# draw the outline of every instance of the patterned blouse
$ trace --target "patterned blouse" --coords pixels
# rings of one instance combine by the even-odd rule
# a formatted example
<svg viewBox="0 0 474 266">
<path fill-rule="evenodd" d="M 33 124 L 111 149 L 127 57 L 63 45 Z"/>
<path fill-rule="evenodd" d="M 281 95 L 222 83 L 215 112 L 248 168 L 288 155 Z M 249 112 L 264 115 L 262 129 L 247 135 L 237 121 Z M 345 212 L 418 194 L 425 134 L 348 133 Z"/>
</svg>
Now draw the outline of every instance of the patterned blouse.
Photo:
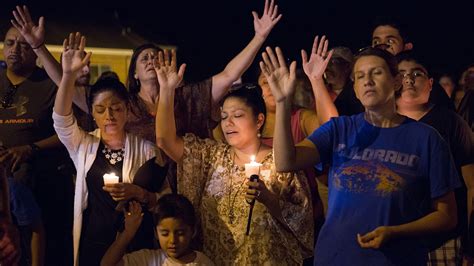
<svg viewBox="0 0 474 266">
<path fill-rule="evenodd" d="M 203 241 L 203 250 L 206 255 L 213 259 L 216 265 L 293 265 L 302 264 L 303 258 L 311 256 L 313 245 L 313 226 L 312 209 L 308 185 L 303 172 L 295 173 L 276 173 L 274 165 L 273 154 L 269 153 L 261 163 L 260 177 L 265 183 L 268 189 L 279 196 L 279 201 L 285 223 L 283 224 L 273 217 L 265 206 L 257 201 L 254 207 L 249 237 L 245 235 L 249 210 L 249 205 L 245 200 L 246 188 L 245 184 L 245 168 L 234 165 L 230 146 L 224 143 L 208 139 L 200 139 L 192 134 L 186 134 L 184 138 L 184 153 L 182 161 L 178 165 L 178 192 L 188 197 L 193 204 L 200 218 Z"/>
<path fill-rule="evenodd" d="M 218 124 L 212 118 L 212 114 L 219 111 L 219 106 L 212 103 L 212 78 L 200 82 L 187 84 L 183 86 L 176 88 L 175 97 L 175 106 L 174 111 L 177 130 L 177 134 L 181 136 L 186 132 L 190 132 L 204 138 L 209 137 L 213 128 Z M 148 112 L 145 104 L 141 98 L 137 96 L 131 96 L 131 110 L 129 113 L 126 127 L 126 131 L 134 134 L 142 138 L 154 143 L 156 142 L 155 125 L 155 114 Z M 172 191 L 176 191 L 176 164 L 171 160 L 166 158 L 163 153 L 163 158 L 165 158 L 169 164 L 168 168 L 167 179 L 170 184 Z"/>
</svg>

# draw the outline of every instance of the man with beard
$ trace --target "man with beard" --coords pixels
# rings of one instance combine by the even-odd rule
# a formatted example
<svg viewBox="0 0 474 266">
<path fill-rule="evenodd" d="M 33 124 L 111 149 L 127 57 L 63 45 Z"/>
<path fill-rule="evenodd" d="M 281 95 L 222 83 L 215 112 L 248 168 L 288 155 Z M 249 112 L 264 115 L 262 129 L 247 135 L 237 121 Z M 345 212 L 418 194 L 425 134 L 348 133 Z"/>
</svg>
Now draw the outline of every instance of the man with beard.
<svg viewBox="0 0 474 266">
<path fill-rule="evenodd" d="M 52 178 L 65 179 L 58 176 L 57 171 L 58 164 L 64 156 L 58 149 L 61 145 L 53 129 L 51 114 L 56 90 L 56 86 L 47 76 L 45 72 L 36 66 L 36 56 L 31 46 L 26 42 L 17 29 L 11 27 L 6 34 L 4 42 L 4 57 L 7 65 L 7 69 L 0 69 L 0 140 L 2 147 L 0 151 L 0 164 L 6 167 L 10 184 L 16 188 L 11 199 L 12 211 L 16 223 L 19 227 L 24 250 L 29 250 L 21 257 L 38 261 L 42 260 L 44 245 L 44 233 L 43 223 L 48 223 L 47 208 L 42 208 L 43 214 L 42 218 L 37 203 L 43 207 L 56 204 L 50 201 L 55 196 L 53 187 L 60 186 L 62 191 L 66 190 L 62 184 L 57 182 Z M 35 201 L 31 194 L 32 190 L 36 194 Z M 34 254 L 30 259 L 27 254 Z M 55 230 L 60 231 L 55 224 Z"/>
</svg>

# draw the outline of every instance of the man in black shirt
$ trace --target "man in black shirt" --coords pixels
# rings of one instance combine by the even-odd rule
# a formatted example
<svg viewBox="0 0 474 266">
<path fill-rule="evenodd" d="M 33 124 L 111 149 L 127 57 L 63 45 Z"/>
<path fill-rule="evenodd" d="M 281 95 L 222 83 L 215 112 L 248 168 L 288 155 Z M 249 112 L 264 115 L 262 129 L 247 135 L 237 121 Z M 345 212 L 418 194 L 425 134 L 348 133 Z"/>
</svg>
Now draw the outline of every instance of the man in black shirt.
<svg viewBox="0 0 474 266">
<path fill-rule="evenodd" d="M 429 261 L 433 265 L 442 265 L 446 262 L 450 265 L 458 265 L 462 259 L 459 241 L 461 238 L 465 254 L 468 246 L 468 244 L 466 240 L 472 228 L 468 228 L 468 214 L 472 213 L 472 206 L 474 183 L 474 155 L 473 150 L 474 140 L 473 134 L 466 122 L 458 115 L 454 112 L 444 107 L 435 105 L 429 102 L 429 98 L 433 83 L 433 79 L 430 75 L 427 66 L 422 57 L 413 52 L 409 51 L 400 53 L 397 57 L 399 62 L 398 67 L 402 80 L 402 86 L 397 103 L 398 112 L 411 118 L 429 125 L 436 129 L 448 144 L 457 169 L 460 176 L 462 174 L 465 184 L 456 191 L 456 197 L 458 212 L 458 225 L 455 231 L 443 237 L 443 239 L 431 239 L 430 247 L 435 247 L 444 242 L 441 247 L 431 252 Z"/>
<path fill-rule="evenodd" d="M 30 46 L 16 28 L 11 27 L 6 34 L 4 42 L 4 57 L 7 65 L 7 69 L 0 69 L 0 141 L 3 147 L 0 152 L 0 163 L 7 167 L 9 175 L 17 182 L 32 189 L 37 202 L 41 208 L 42 218 L 48 233 L 47 250 L 56 251 L 49 253 L 53 259 L 59 251 L 62 255 L 60 259 L 67 258 L 66 244 L 73 242 L 66 238 L 70 235 L 72 224 L 72 202 L 73 186 L 71 176 L 62 176 L 58 170 L 66 161 L 68 157 L 64 150 L 55 133 L 52 120 L 52 111 L 57 87 L 44 71 L 36 66 L 36 56 L 33 50 L 39 48 Z M 32 243 L 41 256 L 45 239 L 42 233 L 42 226 L 37 225 L 37 217 L 31 217 L 31 223 L 33 224 Z M 33 213 L 30 206 L 26 206 L 22 213 Z M 55 265 L 52 261 L 47 261 L 47 265 Z M 64 261 L 57 264 L 64 265 Z"/>
</svg>

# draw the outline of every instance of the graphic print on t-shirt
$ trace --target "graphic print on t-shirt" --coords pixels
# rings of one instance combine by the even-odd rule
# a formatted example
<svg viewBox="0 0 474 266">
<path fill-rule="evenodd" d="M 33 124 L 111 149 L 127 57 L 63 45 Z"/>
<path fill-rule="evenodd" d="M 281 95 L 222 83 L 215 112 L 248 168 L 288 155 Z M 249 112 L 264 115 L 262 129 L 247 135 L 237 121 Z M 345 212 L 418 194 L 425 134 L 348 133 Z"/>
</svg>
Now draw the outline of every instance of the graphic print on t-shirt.
<svg viewBox="0 0 474 266">
<path fill-rule="evenodd" d="M 18 117 L 22 115 L 27 113 L 27 109 L 25 105 L 29 102 L 29 98 L 24 96 L 19 96 L 17 101 L 14 102 L 9 106 L 5 109 L 16 109 L 16 116 Z"/>
<path fill-rule="evenodd" d="M 374 194 L 380 196 L 387 196 L 395 192 L 402 190 L 405 184 L 405 180 L 399 175 L 378 161 L 359 161 L 351 160 L 341 165 L 341 166 L 334 170 L 333 180 L 334 188 L 339 190 L 343 190 L 354 193 Z"/>
</svg>

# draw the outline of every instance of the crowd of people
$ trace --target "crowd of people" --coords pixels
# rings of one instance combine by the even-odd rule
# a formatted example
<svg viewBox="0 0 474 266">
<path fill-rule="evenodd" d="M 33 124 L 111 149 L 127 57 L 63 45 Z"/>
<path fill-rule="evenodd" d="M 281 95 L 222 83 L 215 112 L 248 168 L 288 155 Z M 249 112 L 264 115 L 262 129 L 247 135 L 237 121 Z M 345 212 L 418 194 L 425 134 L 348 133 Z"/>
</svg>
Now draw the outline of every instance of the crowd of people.
<svg viewBox="0 0 474 266">
<path fill-rule="evenodd" d="M 301 68 L 295 61 L 289 62 L 280 48 L 262 47 L 272 30 L 283 17 L 274 1 L 266 0 L 261 15 L 253 11 L 255 37 L 220 72 L 200 82 L 185 83 L 186 64 L 179 64 L 176 50 L 164 50 L 153 44 L 144 44 L 134 49 L 125 85 L 113 72 L 105 73 L 90 85 L 90 60 L 94 55 L 86 49 L 86 37 L 77 32 L 65 36 L 60 63 L 45 47 L 45 19 L 33 20 L 26 5 L 16 8 L 4 40 L 4 67 L 0 68 L 0 248 L 0 265 L 414 265 L 474 265 L 474 66 L 469 66 L 461 76 L 459 86 L 448 73 L 435 77 L 430 65 L 399 23 L 393 20 L 377 20 L 372 30 L 372 43 L 355 54 L 345 46 L 330 48 L 327 36 L 316 36 L 310 53 L 301 50 Z M 238 82 L 256 59 L 260 69 L 256 80 Z M 39 58 L 42 68 L 35 65 Z"/>
</svg>

